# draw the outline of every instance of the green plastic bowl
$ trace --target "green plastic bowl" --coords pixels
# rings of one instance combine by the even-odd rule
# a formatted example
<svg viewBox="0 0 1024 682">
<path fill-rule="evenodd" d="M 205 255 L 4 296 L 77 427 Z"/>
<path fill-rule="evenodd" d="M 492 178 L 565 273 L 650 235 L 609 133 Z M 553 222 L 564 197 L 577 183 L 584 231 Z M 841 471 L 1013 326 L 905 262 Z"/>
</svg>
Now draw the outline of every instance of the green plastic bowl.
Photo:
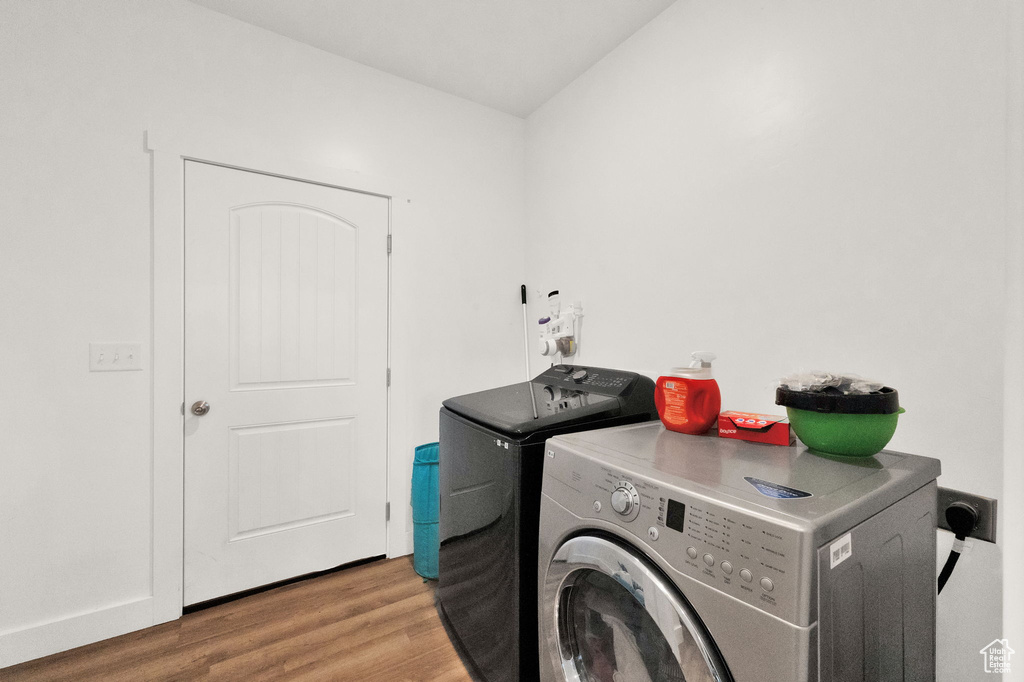
<svg viewBox="0 0 1024 682">
<path fill-rule="evenodd" d="M 795 434 L 808 448 L 822 453 L 853 457 L 866 457 L 874 455 L 883 449 L 891 439 L 897 427 L 898 416 L 906 411 L 901 407 L 893 414 L 853 414 L 829 412 L 817 412 L 786 406 L 787 414 Z"/>
</svg>

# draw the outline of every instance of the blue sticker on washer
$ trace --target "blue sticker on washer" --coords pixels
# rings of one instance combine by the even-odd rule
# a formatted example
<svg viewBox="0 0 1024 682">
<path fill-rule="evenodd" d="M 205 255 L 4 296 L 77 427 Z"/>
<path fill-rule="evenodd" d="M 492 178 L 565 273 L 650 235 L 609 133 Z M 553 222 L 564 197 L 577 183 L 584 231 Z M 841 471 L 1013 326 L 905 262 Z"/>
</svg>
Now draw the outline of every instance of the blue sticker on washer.
<svg viewBox="0 0 1024 682">
<path fill-rule="evenodd" d="M 807 492 L 752 477 L 744 477 L 744 479 L 754 487 L 758 492 L 767 497 L 778 499 L 794 499 L 799 498 L 810 497 L 813 495 Z"/>
</svg>

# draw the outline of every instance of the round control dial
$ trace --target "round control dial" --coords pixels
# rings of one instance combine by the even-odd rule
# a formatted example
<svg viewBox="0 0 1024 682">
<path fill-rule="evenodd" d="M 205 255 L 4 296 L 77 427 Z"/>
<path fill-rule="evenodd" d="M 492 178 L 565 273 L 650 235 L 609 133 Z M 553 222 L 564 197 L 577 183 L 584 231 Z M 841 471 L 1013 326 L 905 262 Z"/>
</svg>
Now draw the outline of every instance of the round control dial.
<svg viewBox="0 0 1024 682">
<path fill-rule="evenodd" d="M 633 520 L 639 514 L 640 508 L 640 502 L 638 493 L 632 484 L 627 481 L 618 481 L 616 489 L 611 493 L 611 506 L 614 511 L 628 520 Z"/>
<path fill-rule="evenodd" d="M 623 488 L 617 488 L 612 494 L 611 499 L 611 503 L 614 510 L 621 515 L 629 515 L 632 511 L 634 503 L 632 498 L 627 489 Z"/>
</svg>

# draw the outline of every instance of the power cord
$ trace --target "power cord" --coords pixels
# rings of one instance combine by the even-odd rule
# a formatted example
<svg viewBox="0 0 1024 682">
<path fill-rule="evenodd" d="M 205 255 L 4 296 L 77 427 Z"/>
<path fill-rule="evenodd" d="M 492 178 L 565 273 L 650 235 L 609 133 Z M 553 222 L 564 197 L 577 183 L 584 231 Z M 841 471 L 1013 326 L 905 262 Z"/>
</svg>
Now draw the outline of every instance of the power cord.
<svg viewBox="0 0 1024 682">
<path fill-rule="evenodd" d="M 954 533 L 955 539 L 949 555 L 938 577 L 937 586 L 937 594 L 941 592 L 953 571 L 963 549 L 966 538 L 974 529 L 978 521 L 978 513 L 973 507 L 963 502 L 956 502 L 947 507 L 945 513 L 946 521 Z"/>
</svg>

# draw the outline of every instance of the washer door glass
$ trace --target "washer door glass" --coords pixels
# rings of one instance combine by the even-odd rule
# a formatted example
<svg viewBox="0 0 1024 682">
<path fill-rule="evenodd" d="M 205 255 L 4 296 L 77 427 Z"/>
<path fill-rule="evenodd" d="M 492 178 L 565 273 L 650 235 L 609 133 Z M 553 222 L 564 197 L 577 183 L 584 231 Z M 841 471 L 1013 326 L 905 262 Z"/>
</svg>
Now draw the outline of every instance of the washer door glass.
<svg viewBox="0 0 1024 682">
<path fill-rule="evenodd" d="M 559 549 L 549 569 L 546 591 L 556 606 L 553 614 L 546 609 L 543 618 L 552 617 L 556 622 L 559 662 L 565 679 L 574 682 L 731 682 L 731 678 L 716 648 L 692 609 L 651 565 L 634 553 L 603 538 L 581 536 L 570 540 Z"/>
</svg>

